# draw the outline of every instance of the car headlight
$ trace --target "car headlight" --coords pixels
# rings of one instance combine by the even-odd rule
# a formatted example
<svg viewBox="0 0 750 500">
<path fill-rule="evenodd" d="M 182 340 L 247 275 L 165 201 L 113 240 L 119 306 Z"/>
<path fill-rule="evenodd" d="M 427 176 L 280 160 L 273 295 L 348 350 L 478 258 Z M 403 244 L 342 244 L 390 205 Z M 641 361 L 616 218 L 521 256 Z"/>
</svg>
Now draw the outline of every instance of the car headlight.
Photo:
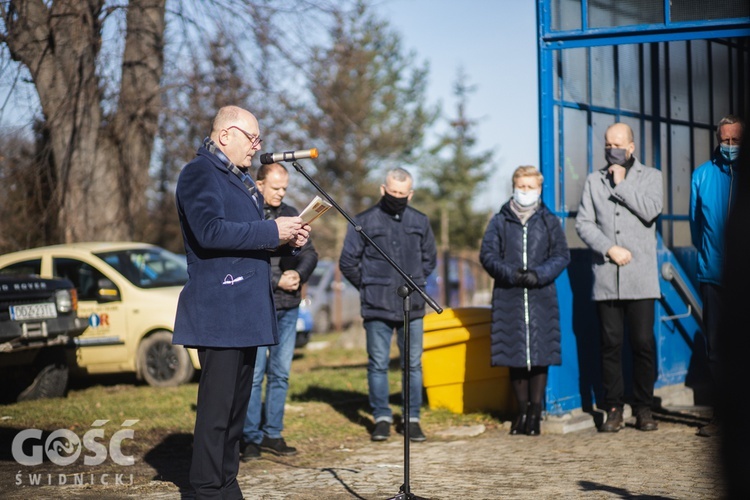
<svg viewBox="0 0 750 500">
<path fill-rule="evenodd" d="M 57 310 L 62 313 L 67 313 L 73 310 L 73 299 L 70 292 L 67 290 L 57 290 L 55 293 L 55 299 Z"/>
</svg>

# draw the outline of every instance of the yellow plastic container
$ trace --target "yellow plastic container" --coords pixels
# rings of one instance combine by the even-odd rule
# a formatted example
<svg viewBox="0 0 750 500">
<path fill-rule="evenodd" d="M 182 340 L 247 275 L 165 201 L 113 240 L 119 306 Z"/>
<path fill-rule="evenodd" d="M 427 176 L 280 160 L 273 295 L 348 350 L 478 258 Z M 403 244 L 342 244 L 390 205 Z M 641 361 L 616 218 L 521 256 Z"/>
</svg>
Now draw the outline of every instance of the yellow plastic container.
<svg viewBox="0 0 750 500">
<path fill-rule="evenodd" d="M 442 314 L 430 313 L 424 319 L 423 383 L 425 387 L 430 408 L 445 408 L 455 413 L 464 413 L 481 410 L 508 413 L 515 411 L 516 403 L 511 391 L 508 367 L 490 367 L 490 351 L 491 307 L 467 307 L 465 308 L 445 309 Z"/>
</svg>

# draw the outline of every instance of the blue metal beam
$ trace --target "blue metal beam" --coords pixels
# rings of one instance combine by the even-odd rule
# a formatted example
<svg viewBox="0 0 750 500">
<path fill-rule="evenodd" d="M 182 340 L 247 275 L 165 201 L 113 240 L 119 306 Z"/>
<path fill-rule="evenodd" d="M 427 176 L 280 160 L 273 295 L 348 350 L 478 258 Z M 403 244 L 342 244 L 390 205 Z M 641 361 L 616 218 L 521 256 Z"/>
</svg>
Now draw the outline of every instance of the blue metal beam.
<svg viewBox="0 0 750 500">
<path fill-rule="evenodd" d="M 581 31 L 557 32 L 542 34 L 539 44 L 542 49 L 555 50 L 584 47 L 678 41 L 700 39 L 729 38 L 750 37 L 750 22 L 745 24 L 722 27 L 708 28 L 704 25 L 684 30 L 673 30 L 662 27 L 653 30 L 643 29 L 639 27 L 625 27 L 614 29 L 591 29 L 585 32 Z"/>
</svg>

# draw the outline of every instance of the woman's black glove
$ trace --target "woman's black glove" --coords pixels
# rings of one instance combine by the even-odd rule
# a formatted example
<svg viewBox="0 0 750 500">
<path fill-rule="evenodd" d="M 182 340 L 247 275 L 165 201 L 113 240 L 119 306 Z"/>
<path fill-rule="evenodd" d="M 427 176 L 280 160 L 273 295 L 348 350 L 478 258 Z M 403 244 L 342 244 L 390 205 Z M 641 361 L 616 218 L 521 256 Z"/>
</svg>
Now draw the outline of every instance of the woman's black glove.
<svg viewBox="0 0 750 500">
<path fill-rule="evenodd" d="M 538 276 L 536 272 L 532 270 L 527 270 L 524 275 L 523 280 L 523 286 L 527 288 L 532 288 L 537 286 L 539 282 Z"/>
<path fill-rule="evenodd" d="M 532 270 L 528 270 L 518 269 L 514 276 L 514 282 L 517 286 L 521 286 L 525 288 L 533 288 L 537 286 L 539 281 L 538 276 L 536 272 Z"/>
</svg>

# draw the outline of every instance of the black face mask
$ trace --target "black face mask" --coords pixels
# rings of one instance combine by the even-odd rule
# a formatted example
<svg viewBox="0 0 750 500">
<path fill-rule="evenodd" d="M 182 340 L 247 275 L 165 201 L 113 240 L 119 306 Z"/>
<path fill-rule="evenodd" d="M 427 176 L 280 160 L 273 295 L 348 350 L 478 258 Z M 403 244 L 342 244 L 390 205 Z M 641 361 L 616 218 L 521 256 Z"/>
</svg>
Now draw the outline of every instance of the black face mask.
<svg viewBox="0 0 750 500">
<path fill-rule="evenodd" d="M 381 208 L 387 213 L 391 215 L 399 214 L 403 212 L 407 206 L 409 201 L 408 196 L 400 198 L 393 196 L 385 192 L 380 202 Z"/>
</svg>

